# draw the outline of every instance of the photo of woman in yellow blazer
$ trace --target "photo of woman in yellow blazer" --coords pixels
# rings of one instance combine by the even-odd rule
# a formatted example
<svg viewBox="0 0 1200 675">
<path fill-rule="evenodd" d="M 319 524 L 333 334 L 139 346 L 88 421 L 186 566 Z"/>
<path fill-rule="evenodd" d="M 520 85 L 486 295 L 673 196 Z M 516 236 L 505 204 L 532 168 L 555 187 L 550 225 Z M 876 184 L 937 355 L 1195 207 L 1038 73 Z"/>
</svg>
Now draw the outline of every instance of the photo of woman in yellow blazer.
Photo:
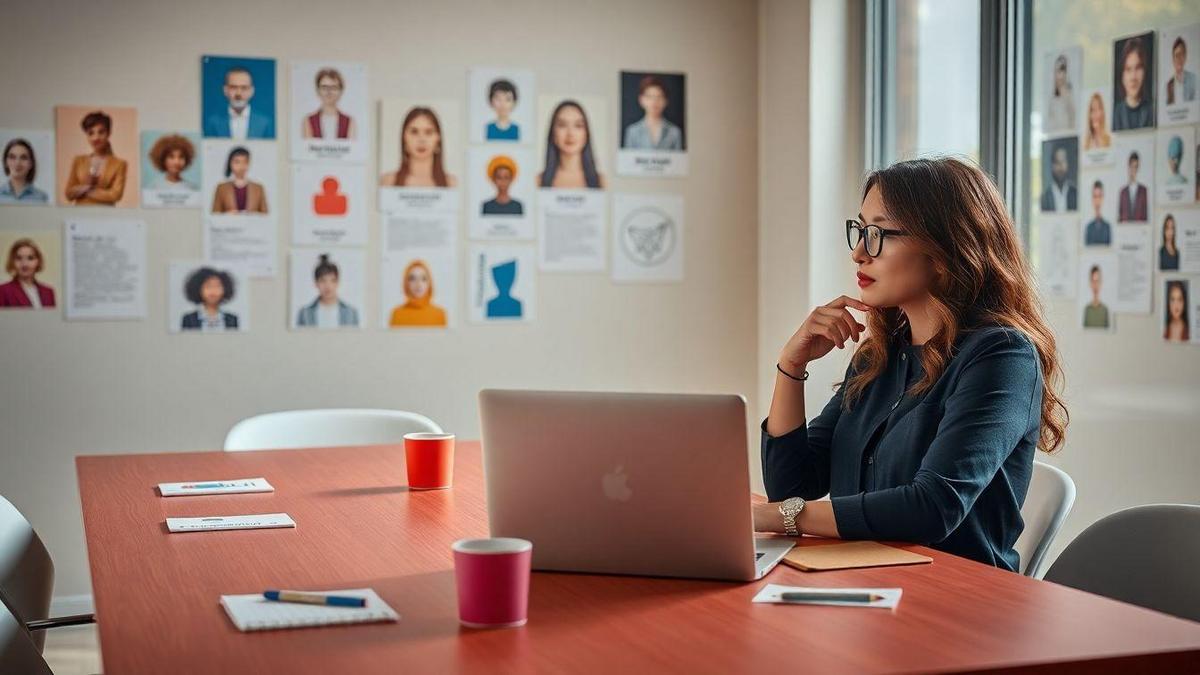
<svg viewBox="0 0 1200 675">
<path fill-rule="evenodd" d="M 230 150 L 226 163 L 224 175 L 228 180 L 218 184 L 214 192 L 212 210 L 213 214 L 230 213 L 268 213 L 266 194 L 262 184 L 248 179 L 251 156 L 249 150 L 241 145 Z"/>
<path fill-rule="evenodd" d="M 446 313 L 444 309 L 432 303 L 434 289 L 431 272 L 427 264 L 421 260 L 414 260 L 407 267 L 403 276 L 403 288 L 406 299 L 405 303 L 393 309 L 389 323 L 389 327 L 428 326 L 442 327 L 447 325 Z"/>
<path fill-rule="evenodd" d="M 81 127 L 92 150 L 91 154 L 74 156 L 64 192 L 67 200 L 76 205 L 99 205 L 112 206 L 121 200 L 125 189 L 127 162 L 115 156 L 109 140 L 112 132 L 112 117 L 101 111 L 93 111 L 83 117 Z"/>
</svg>

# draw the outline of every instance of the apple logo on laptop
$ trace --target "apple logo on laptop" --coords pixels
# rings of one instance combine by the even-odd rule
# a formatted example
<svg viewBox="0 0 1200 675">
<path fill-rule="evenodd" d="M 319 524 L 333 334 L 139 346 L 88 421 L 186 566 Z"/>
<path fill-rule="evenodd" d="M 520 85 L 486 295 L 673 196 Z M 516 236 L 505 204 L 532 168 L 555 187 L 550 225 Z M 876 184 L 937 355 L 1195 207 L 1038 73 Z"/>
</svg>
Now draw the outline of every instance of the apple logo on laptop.
<svg viewBox="0 0 1200 675">
<path fill-rule="evenodd" d="M 606 497 L 611 500 L 625 502 L 631 499 L 632 495 L 632 490 L 627 483 L 628 477 L 622 464 L 617 466 L 613 471 L 605 473 L 602 479 L 602 485 L 603 491 Z"/>
</svg>

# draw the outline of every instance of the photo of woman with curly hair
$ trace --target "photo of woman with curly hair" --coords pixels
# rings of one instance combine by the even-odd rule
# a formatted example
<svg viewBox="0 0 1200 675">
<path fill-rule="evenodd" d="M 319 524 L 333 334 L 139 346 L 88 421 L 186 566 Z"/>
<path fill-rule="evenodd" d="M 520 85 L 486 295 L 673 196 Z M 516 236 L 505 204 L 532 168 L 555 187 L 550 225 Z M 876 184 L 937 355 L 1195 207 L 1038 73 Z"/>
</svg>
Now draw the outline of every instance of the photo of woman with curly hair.
<svg viewBox="0 0 1200 675">
<path fill-rule="evenodd" d="M 142 188 L 144 205 L 148 207 L 196 207 L 200 205 L 200 171 L 197 147 L 199 140 L 198 135 L 175 132 L 143 131 L 141 141 L 143 159 Z"/>
<path fill-rule="evenodd" d="M 183 315 L 180 320 L 179 329 L 185 331 L 219 332 L 239 330 L 239 318 L 237 314 L 224 307 L 234 299 L 236 292 L 236 283 L 232 273 L 205 265 L 190 271 L 187 275 L 182 288 L 184 297 L 195 309 Z"/>
</svg>

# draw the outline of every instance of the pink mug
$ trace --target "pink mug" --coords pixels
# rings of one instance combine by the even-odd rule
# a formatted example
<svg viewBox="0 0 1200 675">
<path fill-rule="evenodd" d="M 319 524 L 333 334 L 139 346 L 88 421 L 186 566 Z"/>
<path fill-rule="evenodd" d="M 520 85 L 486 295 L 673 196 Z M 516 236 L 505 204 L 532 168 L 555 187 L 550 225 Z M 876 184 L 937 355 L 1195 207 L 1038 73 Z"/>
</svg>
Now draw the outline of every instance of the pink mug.
<svg viewBox="0 0 1200 675">
<path fill-rule="evenodd" d="M 532 542 L 517 538 L 458 539 L 453 545 L 460 623 L 471 628 L 504 628 L 522 626 L 527 622 L 528 601 L 531 567 Z"/>
</svg>

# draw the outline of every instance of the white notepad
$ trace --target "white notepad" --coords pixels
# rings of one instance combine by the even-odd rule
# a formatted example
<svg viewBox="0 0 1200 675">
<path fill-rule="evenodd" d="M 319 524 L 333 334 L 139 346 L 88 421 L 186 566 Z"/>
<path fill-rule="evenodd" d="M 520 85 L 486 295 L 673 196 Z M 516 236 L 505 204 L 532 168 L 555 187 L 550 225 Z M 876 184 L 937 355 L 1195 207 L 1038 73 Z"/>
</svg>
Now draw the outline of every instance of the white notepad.
<svg viewBox="0 0 1200 675">
<path fill-rule="evenodd" d="M 367 604 L 362 608 L 304 604 L 271 601 L 264 598 L 262 594 L 230 595 L 221 596 L 220 602 L 236 627 L 243 632 L 251 631 L 390 621 L 399 621 L 400 616 L 370 588 L 315 591 L 306 591 L 366 598 Z"/>
<path fill-rule="evenodd" d="M 166 522 L 171 533 L 185 532 L 249 529 L 292 528 L 296 527 L 294 520 L 286 513 L 178 518 L 167 518 Z"/>
<path fill-rule="evenodd" d="M 751 601 L 755 603 L 805 604 L 883 608 L 896 609 L 902 594 L 902 588 L 850 588 L 800 587 L 786 586 L 774 584 L 766 584 Z M 782 593 L 791 591 L 818 593 L 868 593 L 881 595 L 882 599 L 871 602 L 849 602 L 833 600 L 807 600 L 799 602 L 784 602 L 781 597 Z"/>
</svg>

